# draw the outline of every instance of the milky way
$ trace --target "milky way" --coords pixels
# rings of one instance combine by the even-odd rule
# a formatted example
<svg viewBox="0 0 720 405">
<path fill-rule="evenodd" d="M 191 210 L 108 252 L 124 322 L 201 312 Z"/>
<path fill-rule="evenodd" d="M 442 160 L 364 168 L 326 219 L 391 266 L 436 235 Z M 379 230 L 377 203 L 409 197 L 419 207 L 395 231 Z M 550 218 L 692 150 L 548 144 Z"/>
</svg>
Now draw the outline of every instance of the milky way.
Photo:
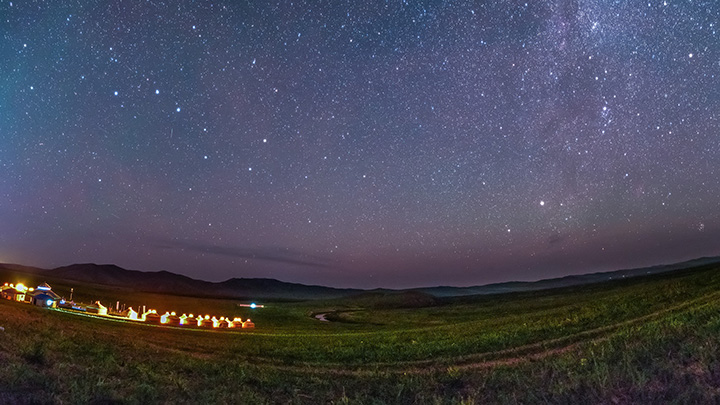
<svg viewBox="0 0 720 405">
<path fill-rule="evenodd" d="M 127 268 L 172 271 L 213 281 L 237 277 L 270 277 L 288 281 L 359 287 L 481 284 L 509 280 L 528 280 L 668 262 L 720 253 L 720 37 L 718 33 L 720 2 L 712 1 L 557 1 L 437 2 L 324 2 L 0 1 L 0 261 L 51 267 L 77 262 L 115 263 Z"/>
</svg>

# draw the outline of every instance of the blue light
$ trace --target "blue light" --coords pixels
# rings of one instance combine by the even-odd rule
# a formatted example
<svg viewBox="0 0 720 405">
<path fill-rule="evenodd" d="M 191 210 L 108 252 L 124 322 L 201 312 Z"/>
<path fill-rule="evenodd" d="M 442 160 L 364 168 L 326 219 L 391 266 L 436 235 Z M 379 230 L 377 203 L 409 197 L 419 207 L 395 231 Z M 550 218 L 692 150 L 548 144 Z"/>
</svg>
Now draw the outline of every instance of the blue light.
<svg viewBox="0 0 720 405">
<path fill-rule="evenodd" d="M 256 304 L 255 303 L 251 303 L 250 307 L 253 309 L 257 308 L 256 307 Z"/>
<path fill-rule="evenodd" d="M 49 306 L 47 307 L 52 306 L 53 300 L 49 299 L 46 301 L 46 305 Z"/>
</svg>

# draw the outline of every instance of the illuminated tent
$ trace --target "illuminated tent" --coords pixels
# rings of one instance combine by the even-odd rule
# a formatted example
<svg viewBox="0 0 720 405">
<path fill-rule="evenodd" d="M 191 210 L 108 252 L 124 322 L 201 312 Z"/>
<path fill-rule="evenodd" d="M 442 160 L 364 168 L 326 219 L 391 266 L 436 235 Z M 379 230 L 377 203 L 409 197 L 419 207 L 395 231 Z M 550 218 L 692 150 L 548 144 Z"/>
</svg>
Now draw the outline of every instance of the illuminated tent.
<svg viewBox="0 0 720 405">
<path fill-rule="evenodd" d="M 210 318 L 208 314 L 203 317 L 199 315 L 196 318 L 198 327 L 208 328 L 212 328 L 213 326 L 213 322 Z"/>
<path fill-rule="evenodd" d="M 181 318 L 176 315 L 175 312 L 170 313 L 166 312 L 165 314 L 161 316 L 160 323 L 164 325 L 171 326 L 179 326 L 180 324 L 180 320 Z"/>
<path fill-rule="evenodd" d="M 161 316 L 157 314 L 157 310 L 148 310 L 147 312 L 143 314 L 143 318 L 142 319 L 146 322 L 159 324 L 161 320 Z"/>
<path fill-rule="evenodd" d="M 184 314 L 179 317 L 179 324 L 182 326 L 186 326 L 193 322 L 193 318 L 192 313 L 189 317 L 187 314 Z"/>
<path fill-rule="evenodd" d="M 216 328 L 227 328 L 228 326 L 229 319 L 227 319 L 224 317 L 219 317 L 221 318 L 217 319 L 217 322 L 214 322 L 213 327 Z"/>
<path fill-rule="evenodd" d="M 255 326 L 255 324 L 249 319 L 246 320 L 246 321 L 242 323 L 242 328 L 254 328 Z"/>
<path fill-rule="evenodd" d="M 89 313 L 101 315 L 107 315 L 107 307 L 106 307 L 99 302 L 101 301 L 97 301 L 92 305 L 88 305 L 86 308 L 87 313 Z"/>
<path fill-rule="evenodd" d="M 123 312 L 123 315 L 129 319 L 134 320 L 138 320 L 139 318 L 138 313 L 131 308 L 133 307 L 129 307 L 126 311 Z"/>
</svg>

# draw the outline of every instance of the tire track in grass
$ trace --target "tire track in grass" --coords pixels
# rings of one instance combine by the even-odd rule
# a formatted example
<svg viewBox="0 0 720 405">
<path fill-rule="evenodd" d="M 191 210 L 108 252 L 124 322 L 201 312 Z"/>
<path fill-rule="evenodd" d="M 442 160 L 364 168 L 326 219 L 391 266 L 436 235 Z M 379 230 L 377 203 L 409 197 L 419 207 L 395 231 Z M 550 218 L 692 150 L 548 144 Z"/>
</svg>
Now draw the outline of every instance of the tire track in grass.
<svg viewBox="0 0 720 405">
<path fill-rule="evenodd" d="M 392 363 L 373 363 L 355 366 L 346 366 L 342 364 L 314 363 L 305 363 L 296 366 L 264 364 L 256 367 L 266 367 L 283 371 L 317 374 L 328 374 L 348 376 L 365 376 L 385 374 L 429 374 L 445 370 L 451 367 L 458 370 L 485 369 L 501 366 L 507 366 L 541 360 L 548 357 L 576 350 L 582 343 L 599 342 L 609 339 L 613 333 L 623 328 L 635 325 L 658 318 L 671 313 L 689 309 L 698 304 L 706 305 L 716 299 L 720 298 L 720 290 L 698 298 L 639 317 L 557 338 L 549 339 L 525 345 L 490 352 L 478 353 L 468 355 Z"/>
</svg>

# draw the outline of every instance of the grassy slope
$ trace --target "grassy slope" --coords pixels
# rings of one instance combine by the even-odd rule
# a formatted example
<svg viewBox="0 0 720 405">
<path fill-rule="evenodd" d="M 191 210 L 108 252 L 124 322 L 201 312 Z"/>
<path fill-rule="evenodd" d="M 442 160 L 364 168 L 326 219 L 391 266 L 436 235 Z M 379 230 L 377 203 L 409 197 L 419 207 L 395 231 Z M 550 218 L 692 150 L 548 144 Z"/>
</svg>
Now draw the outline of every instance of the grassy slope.
<svg viewBox="0 0 720 405">
<path fill-rule="evenodd" d="M 691 402 L 716 400 L 720 387 L 720 272 L 715 266 L 673 274 L 554 291 L 447 300 L 437 306 L 417 309 L 362 309 L 352 302 L 330 301 L 323 303 L 272 303 L 251 315 L 259 328 L 252 332 L 228 333 L 178 330 L 98 320 L 0 301 L 0 351 L 0 402 L 28 399 L 56 402 L 116 401 L 142 403 L 153 401 L 287 402 L 313 403 L 331 401 L 389 402 L 412 403 L 469 401 L 474 402 L 612 402 L 677 400 Z M 187 307 L 214 314 L 248 317 L 250 310 L 236 307 L 233 301 L 197 299 L 136 294 L 81 286 L 74 289 L 101 298 L 156 303 L 159 310 Z M 309 318 L 309 313 L 336 310 L 335 317 L 352 322 L 326 324 Z M 55 290 L 70 287 L 55 282 Z"/>
</svg>

